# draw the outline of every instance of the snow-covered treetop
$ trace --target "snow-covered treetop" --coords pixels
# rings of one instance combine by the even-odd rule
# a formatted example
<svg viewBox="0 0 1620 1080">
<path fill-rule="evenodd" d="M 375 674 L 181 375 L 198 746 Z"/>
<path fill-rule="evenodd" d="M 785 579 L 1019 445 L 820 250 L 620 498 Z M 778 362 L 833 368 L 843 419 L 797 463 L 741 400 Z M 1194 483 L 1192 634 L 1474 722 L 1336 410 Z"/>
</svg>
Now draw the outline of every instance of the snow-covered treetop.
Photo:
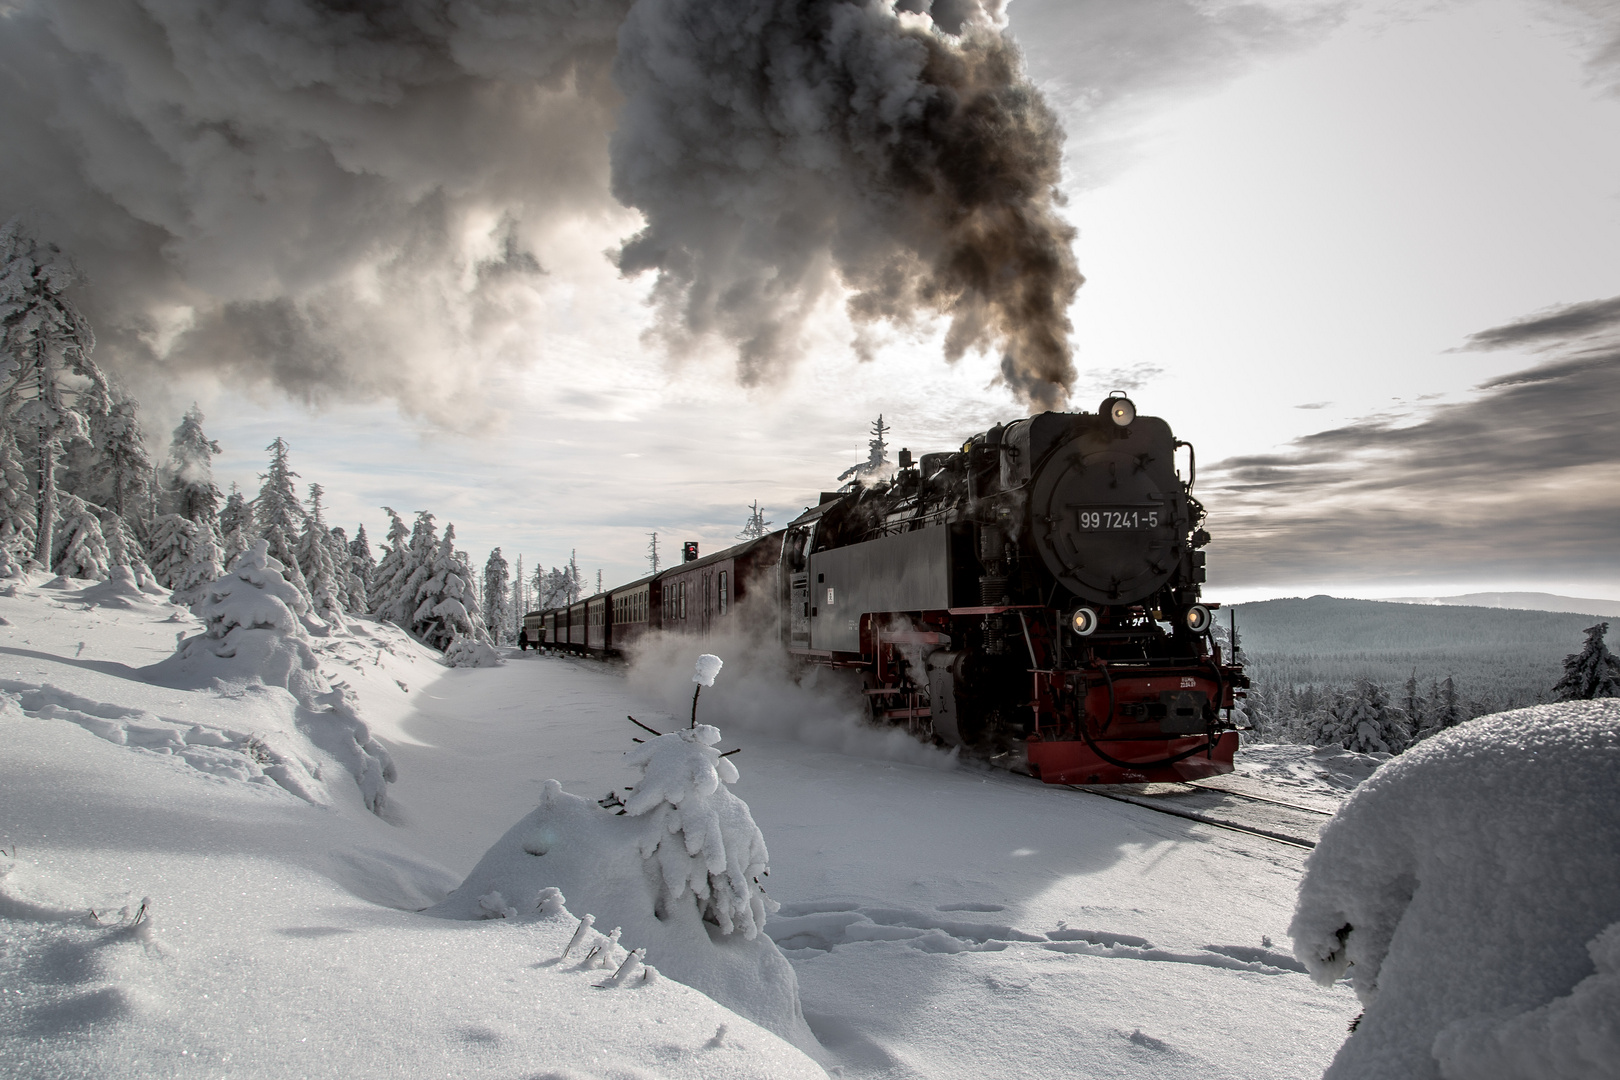
<svg viewBox="0 0 1620 1080">
<path fill-rule="evenodd" d="M 643 772 L 623 810 L 630 816 L 647 816 L 650 824 L 639 846 L 642 857 L 657 867 L 663 883 L 664 907 L 695 901 L 704 917 L 726 934 L 739 933 L 751 940 L 763 929 L 767 913 L 777 909 L 758 882 L 769 866 L 765 841 L 746 804 L 722 785 L 736 783 L 739 774 L 731 761 L 715 749 L 722 734 L 709 724 L 657 736 L 625 754 L 625 762 Z"/>
<path fill-rule="evenodd" d="M 290 469 L 290 446 L 279 436 L 265 448 L 272 455 L 267 473 L 259 475 L 264 482 L 253 508 L 257 524 L 267 534 L 274 529 L 280 529 L 283 537 L 289 543 L 300 533 L 305 513 L 292 481 L 300 475 Z"/>
<path fill-rule="evenodd" d="M 1605 637 L 1609 624 L 1602 622 L 1585 630 L 1586 640 L 1581 652 L 1567 656 L 1564 663 L 1564 674 L 1553 689 L 1554 697 L 1561 701 L 1620 697 L 1620 660 L 1607 647 Z"/>
<path fill-rule="evenodd" d="M 697 659 L 692 681 L 706 687 L 712 687 L 717 676 L 723 665 L 723 661 L 718 656 L 711 654 L 702 654 Z"/>
<path fill-rule="evenodd" d="M 204 621 L 209 639 L 230 642 L 239 630 L 270 629 L 289 636 L 302 638 L 308 636 L 302 618 L 309 613 L 309 605 L 302 593 L 282 576 L 285 566 L 268 554 L 268 542 L 261 538 L 237 559 L 228 572 L 205 589 L 203 598 L 192 606 L 192 612 Z"/>
<path fill-rule="evenodd" d="M 107 411 L 110 387 L 90 356 L 96 342 L 90 324 L 63 292 L 82 279 L 77 267 L 58 249 L 30 237 L 17 217 L 0 226 L 0 357 L 11 400 L 21 402 L 16 415 L 25 422 L 63 437 L 86 435 L 85 414 Z"/>
<path fill-rule="evenodd" d="M 202 426 L 203 416 L 195 402 L 174 430 L 167 469 L 174 491 L 175 510 L 182 516 L 196 522 L 213 522 L 217 518 L 221 492 L 213 482 L 212 458 L 221 452 L 218 442 L 207 438 Z"/>
</svg>

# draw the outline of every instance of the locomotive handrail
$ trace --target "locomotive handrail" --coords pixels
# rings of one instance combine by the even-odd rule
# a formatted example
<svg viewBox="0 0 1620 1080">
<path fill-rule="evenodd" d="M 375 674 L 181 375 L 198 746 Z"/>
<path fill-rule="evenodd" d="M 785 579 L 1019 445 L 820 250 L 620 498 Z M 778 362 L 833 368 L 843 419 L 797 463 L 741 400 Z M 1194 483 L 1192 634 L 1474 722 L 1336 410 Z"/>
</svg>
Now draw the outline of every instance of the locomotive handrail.
<svg viewBox="0 0 1620 1080">
<path fill-rule="evenodd" d="M 1196 484 L 1196 450 L 1192 443 L 1177 438 L 1174 442 L 1174 448 L 1186 447 L 1189 451 L 1189 476 L 1185 484 L 1185 490 L 1189 495 Z"/>
</svg>

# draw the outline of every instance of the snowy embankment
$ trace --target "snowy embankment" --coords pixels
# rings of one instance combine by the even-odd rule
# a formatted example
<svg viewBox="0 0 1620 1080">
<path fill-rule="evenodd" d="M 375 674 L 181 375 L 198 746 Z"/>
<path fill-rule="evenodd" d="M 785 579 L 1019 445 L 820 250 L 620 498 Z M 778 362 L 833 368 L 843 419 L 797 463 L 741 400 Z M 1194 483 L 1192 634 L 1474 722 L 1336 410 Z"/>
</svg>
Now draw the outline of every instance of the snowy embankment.
<svg viewBox="0 0 1620 1080">
<path fill-rule="evenodd" d="M 1290 934 L 1313 974 L 1328 984 L 1348 974 L 1367 1011 L 1327 1074 L 1331 1080 L 1396 1077 L 1484 1080 L 1599 1080 L 1620 1077 L 1620 801 L 1614 796 L 1620 769 L 1620 701 L 1600 700 L 1544 705 L 1486 717 L 1443 732 L 1391 762 L 1350 797 L 1313 852 Z"/>
<path fill-rule="evenodd" d="M 135 592 L 110 602 L 105 586 L 34 580 L 0 601 L 0 845 L 0 1076 L 308 1076 L 523 1075 L 542 1069 L 570 1076 L 613 1076 L 654 1067 L 662 1077 L 784 1077 L 821 1075 L 800 1051 L 669 978 L 600 991 L 628 955 L 596 935 L 565 957 L 579 921 L 568 910 L 530 911 L 511 919 L 459 923 L 414 913 L 453 890 L 459 875 L 423 857 L 387 800 L 370 813 L 360 750 L 378 736 L 404 748 L 411 700 L 439 681 L 477 678 L 479 670 L 446 670 L 432 653 L 385 624 L 357 619 L 346 633 L 305 640 L 316 667 L 270 665 L 276 675 L 302 672 L 316 692 L 308 704 L 270 680 L 193 678 L 184 689 L 151 681 L 174 667 L 176 636 L 196 638 L 203 625 L 183 610 Z"/>
<path fill-rule="evenodd" d="M 581 835 L 639 828 L 598 803 L 640 785 L 626 713 L 667 732 L 687 723 L 694 648 L 674 645 L 668 668 L 644 664 L 629 680 L 613 665 L 529 654 L 496 668 L 451 670 L 388 627 L 367 621 L 307 643 L 327 688 L 338 689 L 397 770 L 375 815 L 351 766 L 310 739 L 294 745 L 321 772 L 313 801 L 276 782 L 249 743 L 272 729 L 291 739 L 326 713 L 241 681 L 179 689 L 149 682 L 149 670 L 202 628 L 189 614 L 137 597 L 126 607 L 87 606 L 80 588 L 42 589 L 37 581 L 0 600 L 0 739 L 0 843 L 11 852 L 0 915 L 0 1058 L 25 1075 L 310 1075 L 815 1076 L 818 1066 L 786 1041 L 670 978 L 654 932 L 638 940 L 632 901 L 652 895 L 627 862 L 621 894 L 605 900 L 533 871 L 555 854 L 501 853 L 534 838 L 550 778 L 552 810 L 581 815 Z M 728 666 L 700 703 L 700 719 L 719 725 L 741 775 L 733 785 L 770 847 L 769 895 L 782 904 L 762 932 L 793 965 L 803 1010 L 830 1072 L 848 1077 L 1118 1076 L 1288 1078 L 1318 1075 L 1338 1048 L 1357 1005 L 1348 987 L 1316 988 L 1283 944 L 1303 861 L 1298 850 L 960 764 L 915 743 L 844 722 L 837 694 L 759 674 L 714 642 Z M 602 933 L 563 956 L 583 914 L 602 932 L 622 927 L 617 950 L 586 960 Z M 637 947 L 666 975 L 603 989 Z M 478 880 L 479 862 L 530 872 L 515 885 Z M 562 887 L 570 917 L 546 910 L 545 887 Z M 443 914 L 511 917 L 435 918 L 418 912 L 444 900 Z M 186 741 L 193 729 L 219 733 L 225 744 Z"/>
</svg>

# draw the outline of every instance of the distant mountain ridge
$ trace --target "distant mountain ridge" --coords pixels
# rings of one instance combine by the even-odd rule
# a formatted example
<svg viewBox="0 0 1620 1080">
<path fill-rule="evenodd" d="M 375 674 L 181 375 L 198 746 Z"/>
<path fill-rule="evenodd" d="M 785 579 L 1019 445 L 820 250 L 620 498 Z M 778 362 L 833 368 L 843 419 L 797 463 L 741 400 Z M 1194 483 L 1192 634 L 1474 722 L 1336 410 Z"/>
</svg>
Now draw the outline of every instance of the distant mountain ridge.
<svg viewBox="0 0 1620 1080">
<path fill-rule="evenodd" d="M 1389 598 L 1386 602 L 1441 606 L 1461 606 L 1571 613 L 1602 617 L 1620 617 L 1620 601 L 1590 598 L 1579 598 L 1539 592 L 1482 592 L 1447 596 Z"/>
</svg>

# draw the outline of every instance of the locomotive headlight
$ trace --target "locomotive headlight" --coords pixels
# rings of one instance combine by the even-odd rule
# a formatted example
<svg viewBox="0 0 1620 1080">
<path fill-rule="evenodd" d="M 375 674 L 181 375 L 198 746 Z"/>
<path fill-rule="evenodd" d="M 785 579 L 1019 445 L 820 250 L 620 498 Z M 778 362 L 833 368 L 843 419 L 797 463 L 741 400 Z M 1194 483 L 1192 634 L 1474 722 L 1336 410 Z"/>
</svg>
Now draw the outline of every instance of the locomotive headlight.
<svg viewBox="0 0 1620 1080">
<path fill-rule="evenodd" d="M 1195 633 L 1204 633 L 1210 628 L 1212 621 L 1212 615 L 1208 608 L 1200 604 L 1195 604 L 1188 609 L 1185 615 L 1185 623 L 1188 629 Z"/>
<path fill-rule="evenodd" d="M 1086 607 L 1080 607 L 1073 612 L 1070 620 L 1073 631 L 1079 636 L 1083 637 L 1088 636 L 1095 632 L 1100 624 L 1100 617 L 1093 609 Z"/>
<path fill-rule="evenodd" d="M 1121 396 L 1108 398 L 1103 404 L 1099 411 L 1107 415 L 1115 425 L 1122 428 L 1127 426 L 1133 422 L 1137 414 L 1135 406 L 1128 398 Z"/>
</svg>

